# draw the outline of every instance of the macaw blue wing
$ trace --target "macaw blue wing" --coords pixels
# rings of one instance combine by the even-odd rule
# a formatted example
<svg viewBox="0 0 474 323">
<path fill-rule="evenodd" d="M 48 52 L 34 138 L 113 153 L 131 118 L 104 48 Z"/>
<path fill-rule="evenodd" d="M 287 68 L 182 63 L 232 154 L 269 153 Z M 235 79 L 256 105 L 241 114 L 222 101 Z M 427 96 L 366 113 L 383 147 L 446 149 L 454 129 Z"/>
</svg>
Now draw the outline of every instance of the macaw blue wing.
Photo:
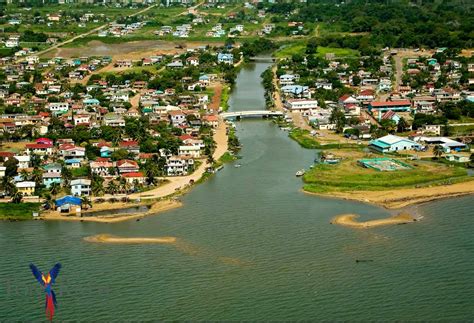
<svg viewBox="0 0 474 323">
<path fill-rule="evenodd" d="M 43 275 L 42 274 L 35 265 L 31 263 L 29 266 L 34 276 L 42 286 L 44 286 L 44 282 L 42 278 Z"/>
<path fill-rule="evenodd" d="M 49 273 L 51 278 L 51 283 L 54 283 L 59 273 L 61 266 L 61 264 L 60 263 L 56 263 L 52 269 L 51 269 Z"/>
</svg>

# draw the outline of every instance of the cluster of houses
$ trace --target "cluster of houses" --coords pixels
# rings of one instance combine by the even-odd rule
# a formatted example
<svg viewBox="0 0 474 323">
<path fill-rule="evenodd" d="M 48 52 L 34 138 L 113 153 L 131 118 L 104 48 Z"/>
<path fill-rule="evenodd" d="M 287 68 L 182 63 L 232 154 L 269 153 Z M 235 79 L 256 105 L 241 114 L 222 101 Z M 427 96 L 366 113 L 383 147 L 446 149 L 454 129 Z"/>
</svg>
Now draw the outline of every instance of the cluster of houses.
<svg viewBox="0 0 474 323">
<path fill-rule="evenodd" d="M 177 25 L 174 29 L 172 26 L 163 26 L 158 30 L 154 32 L 155 35 L 160 36 L 172 35 L 173 37 L 184 38 L 188 38 L 190 33 L 192 32 L 192 25 L 190 24 L 183 24 L 178 26 Z"/>
<path fill-rule="evenodd" d="M 434 88 L 434 82 L 428 83 L 421 89 L 417 90 L 412 89 L 408 86 L 400 86 L 393 90 L 391 78 L 393 71 L 389 54 L 384 56 L 378 71 L 370 71 L 362 68 L 354 71 L 341 59 L 336 59 L 332 54 L 326 55 L 327 67 L 318 68 L 317 72 L 321 77 L 317 79 L 313 87 L 302 85 L 298 74 L 288 72 L 279 76 L 279 85 L 285 108 L 291 111 L 297 111 L 303 113 L 315 125 L 321 129 L 330 129 L 336 125 L 329 124 L 329 118 L 332 108 L 339 107 L 344 111 L 346 118 L 358 118 L 361 124 L 370 125 L 377 125 L 384 120 L 392 120 L 396 125 L 402 118 L 409 123 L 415 113 L 432 114 L 437 113 L 439 104 L 447 102 L 456 102 L 462 100 L 474 101 L 474 93 L 467 87 L 455 89 L 450 87 Z M 334 91 L 333 83 L 323 76 L 329 73 L 336 73 L 338 80 L 343 86 L 352 90 L 353 94 L 342 95 L 337 101 L 325 101 L 326 109 L 319 108 L 317 99 L 319 90 Z M 448 79 L 456 79 L 455 75 L 459 76 L 459 69 L 466 68 L 470 73 L 474 73 L 474 64 L 468 63 L 466 67 L 454 60 L 447 60 L 444 64 L 446 68 L 440 68 L 448 72 Z M 441 76 L 438 72 L 440 66 L 434 58 L 421 63 L 416 59 L 408 60 L 407 64 L 417 64 L 417 69 L 424 69 L 432 63 L 431 74 Z M 281 66 L 289 71 L 293 69 L 289 66 Z M 361 57 L 362 61 L 369 58 Z M 468 81 L 474 84 L 474 79 Z M 302 64 L 307 64 L 305 60 Z"/>
<path fill-rule="evenodd" d="M 113 36 L 114 37 L 121 37 L 127 35 L 136 31 L 140 29 L 147 24 L 145 23 L 147 22 L 134 22 L 136 23 L 126 24 L 112 23 L 110 26 L 107 30 L 101 30 L 98 32 L 98 36 L 101 37 Z"/>
</svg>

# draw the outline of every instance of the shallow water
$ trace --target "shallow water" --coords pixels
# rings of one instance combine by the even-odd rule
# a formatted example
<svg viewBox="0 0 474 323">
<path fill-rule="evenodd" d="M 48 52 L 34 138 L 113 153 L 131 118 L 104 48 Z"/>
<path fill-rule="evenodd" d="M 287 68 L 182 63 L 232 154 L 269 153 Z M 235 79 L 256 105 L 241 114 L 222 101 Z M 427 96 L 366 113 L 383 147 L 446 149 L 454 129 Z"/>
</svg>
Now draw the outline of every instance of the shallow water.
<svg viewBox="0 0 474 323">
<path fill-rule="evenodd" d="M 474 318 L 474 240 L 472 234 L 474 227 L 474 199 L 470 196 L 431 203 L 416 207 L 417 213 L 423 216 L 422 221 L 414 224 L 359 230 L 330 225 L 330 219 L 340 213 L 360 213 L 363 220 L 389 216 L 388 211 L 366 204 L 311 196 L 301 192 L 301 179 L 295 177 L 295 171 L 310 166 L 315 156 L 315 151 L 302 149 L 270 121 L 248 120 L 237 123 L 238 136 L 243 144 L 239 169 L 227 164 L 222 171 L 183 197 L 184 206 L 138 222 L 132 221 L 113 224 L 33 221 L 12 223 L 0 221 L 0 320 L 44 320 L 42 291 L 29 272 L 28 263 L 33 262 L 45 271 L 58 261 L 64 265 L 56 285 L 59 305 L 57 320 L 191 320 L 300 320 L 304 319 L 349 320 L 466 320 Z M 263 92 L 258 77 L 268 64 L 258 63 L 242 70 L 230 103 L 233 110 L 263 108 Z M 169 245 L 114 245 L 86 243 L 82 238 L 101 233 L 130 237 L 176 236 L 177 243 Z M 357 258 L 374 262 L 356 263 Z"/>
</svg>

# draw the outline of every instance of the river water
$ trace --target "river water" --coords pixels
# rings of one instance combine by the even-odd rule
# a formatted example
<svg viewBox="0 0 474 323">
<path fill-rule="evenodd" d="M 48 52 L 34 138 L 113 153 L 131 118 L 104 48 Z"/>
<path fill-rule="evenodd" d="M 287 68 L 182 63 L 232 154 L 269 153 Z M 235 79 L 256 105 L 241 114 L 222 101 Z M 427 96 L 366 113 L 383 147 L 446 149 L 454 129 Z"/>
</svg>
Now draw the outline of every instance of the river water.
<svg viewBox="0 0 474 323">
<path fill-rule="evenodd" d="M 296 171 L 309 166 L 314 158 L 314 151 L 303 149 L 269 121 L 245 120 L 237 124 L 237 133 L 243 145 L 240 169 L 228 165 L 216 175 L 183 197 L 184 207 L 141 220 L 112 224 L 30 221 L 13 223 L 0 221 L 0 320 L 43 320 L 44 295 L 29 271 L 28 264 L 33 262 L 46 271 L 57 261 L 63 264 L 56 288 L 59 307 L 56 316 L 58 320 L 206 320 L 300 320 L 304 319 L 347 320 L 465 320 L 474 319 L 474 198 L 466 197 L 432 203 L 417 207 L 424 220 L 414 224 L 359 230 L 330 225 L 330 219 L 341 212 L 361 213 L 364 220 L 390 215 L 386 210 L 365 204 L 310 196 L 301 192 L 302 181 L 294 176 Z M 232 110 L 261 109 L 265 107 L 259 75 L 269 64 L 257 63 L 241 69 L 230 103 Z M 117 245 L 95 244 L 83 241 L 84 237 L 106 232 L 120 236 L 177 236 L 176 245 Z M 356 258 L 374 261 L 356 263 Z"/>
</svg>

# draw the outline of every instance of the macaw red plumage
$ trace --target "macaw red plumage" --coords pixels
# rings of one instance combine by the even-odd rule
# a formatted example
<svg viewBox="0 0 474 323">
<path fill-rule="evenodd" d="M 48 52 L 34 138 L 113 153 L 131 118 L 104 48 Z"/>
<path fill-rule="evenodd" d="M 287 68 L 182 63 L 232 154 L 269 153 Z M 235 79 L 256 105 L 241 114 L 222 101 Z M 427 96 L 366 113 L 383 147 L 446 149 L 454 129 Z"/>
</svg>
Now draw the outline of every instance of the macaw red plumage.
<svg viewBox="0 0 474 323">
<path fill-rule="evenodd" d="M 40 284 L 44 287 L 46 294 L 46 302 L 45 307 L 46 311 L 46 315 L 49 316 L 49 320 L 52 321 L 54 314 L 55 307 L 57 306 L 55 293 L 52 289 L 52 284 L 54 284 L 62 264 L 58 263 L 45 275 L 41 272 L 38 269 L 34 264 L 30 264 L 30 268 L 33 274 Z"/>
</svg>

